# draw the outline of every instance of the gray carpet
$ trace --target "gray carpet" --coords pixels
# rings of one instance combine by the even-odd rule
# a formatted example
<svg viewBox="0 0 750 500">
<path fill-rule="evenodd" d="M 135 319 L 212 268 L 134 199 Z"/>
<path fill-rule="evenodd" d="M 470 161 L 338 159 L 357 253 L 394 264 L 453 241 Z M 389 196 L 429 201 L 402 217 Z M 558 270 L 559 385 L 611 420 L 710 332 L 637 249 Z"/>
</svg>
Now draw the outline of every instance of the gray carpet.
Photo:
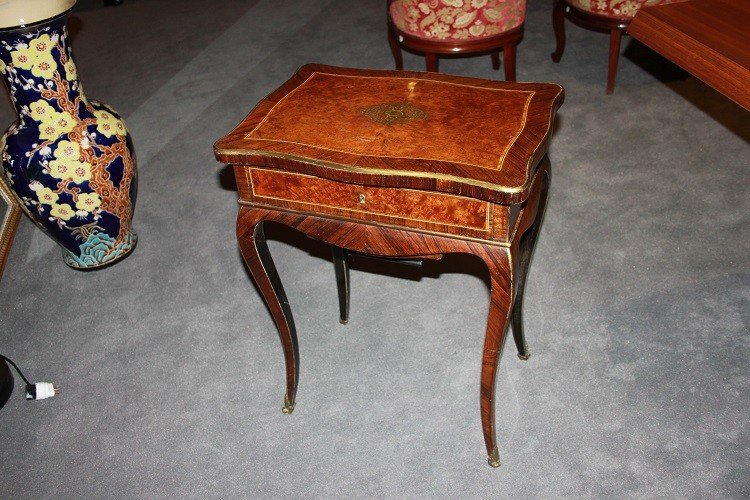
<svg viewBox="0 0 750 500">
<path fill-rule="evenodd" d="M 284 389 L 282 352 L 271 319 L 241 263 L 234 235 L 235 199 L 230 172 L 213 159 L 212 143 L 237 123 L 254 104 L 306 62 L 377 68 L 394 67 L 385 37 L 383 1 L 309 0 L 126 0 L 122 7 L 103 9 L 90 2 L 74 16 L 74 50 L 87 94 L 112 105 L 124 114 L 139 154 L 140 190 L 135 222 L 141 241 L 132 257 L 102 272 L 82 273 L 64 267 L 58 248 L 24 219 L 0 286 L 0 352 L 13 357 L 32 378 L 61 384 L 61 396 L 42 402 L 24 402 L 20 386 L 0 415 L 0 496 L 17 498 L 290 497 L 734 497 L 750 497 L 749 366 L 750 239 L 749 114 L 630 39 L 624 46 L 615 95 L 605 96 L 607 36 L 568 25 L 568 47 L 561 64 L 552 64 L 551 2 L 532 0 L 518 62 L 519 80 L 560 82 L 568 91 L 552 144 L 553 177 L 549 205 L 527 287 L 526 320 L 532 359 L 520 363 L 509 341 L 499 370 L 497 416 L 502 467 L 495 471 L 486 465 L 478 408 L 480 356 L 488 298 L 485 271 L 471 258 L 449 257 L 420 271 L 358 259 L 352 274 L 352 316 L 348 326 L 338 324 L 333 268 L 325 246 L 282 228 L 269 229 L 270 246 L 296 316 L 301 351 L 301 377 L 296 411 L 289 417 L 280 413 Z M 488 57 L 442 61 L 443 72 L 498 79 Z M 423 69 L 424 59 L 407 54 L 406 69 Z M 11 123 L 14 111 L 3 100 L 0 123 Z"/>
</svg>

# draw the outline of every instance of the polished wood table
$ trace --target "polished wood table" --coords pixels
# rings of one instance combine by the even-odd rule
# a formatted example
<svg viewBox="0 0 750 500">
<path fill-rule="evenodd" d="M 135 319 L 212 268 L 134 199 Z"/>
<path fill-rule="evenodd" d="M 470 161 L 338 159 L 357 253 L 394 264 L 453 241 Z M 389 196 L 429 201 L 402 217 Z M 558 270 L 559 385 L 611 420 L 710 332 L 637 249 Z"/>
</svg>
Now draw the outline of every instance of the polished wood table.
<svg viewBox="0 0 750 500">
<path fill-rule="evenodd" d="M 563 99 L 563 90 L 559 85 L 508 83 L 427 73 L 357 70 L 308 64 L 264 100 L 230 133 L 214 144 L 217 159 L 234 166 L 239 196 L 237 235 L 242 255 L 271 312 L 282 341 L 286 365 L 285 414 L 294 410 L 299 370 L 297 339 L 291 309 L 265 242 L 263 223 L 274 220 L 333 246 L 338 278 L 347 276 L 344 251 L 401 259 L 439 258 L 448 253 L 475 254 L 487 264 L 491 280 L 490 304 L 482 358 L 479 404 L 489 465 L 500 466 L 495 432 L 494 401 L 496 371 L 508 324 L 512 322 L 514 337 L 521 359 L 529 358 L 522 330 L 522 298 L 524 283 L 546 200 L 550 169 L 547 150 L 555 114 Z M 344 295 L 349 293 L 345 277 L 339 280 Z M 342 323 L 348 318 L 342 307 Z"/>
<path fill-rule="evenodd" d="M 750 111 L 750 0 L 690 0 L 684 2 L 641 8 L 632 21 L 628 29 L 628 33 Z"/>
</svg>

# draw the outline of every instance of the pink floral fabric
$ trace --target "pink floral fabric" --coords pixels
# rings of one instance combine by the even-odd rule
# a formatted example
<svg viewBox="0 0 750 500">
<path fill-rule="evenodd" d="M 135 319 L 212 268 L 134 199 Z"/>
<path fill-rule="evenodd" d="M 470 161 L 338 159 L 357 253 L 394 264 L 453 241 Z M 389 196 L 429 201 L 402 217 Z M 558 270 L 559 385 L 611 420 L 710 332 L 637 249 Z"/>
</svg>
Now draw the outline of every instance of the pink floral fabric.
<svg viewBox="0 0 750 500">
<path fill-rule="evenodd" d="M 393 23 L 400 31 L 413 36 L 430 39 L 461 40 L 485 38 L 504 33 L 519 26 L 524 22 L 526 9 L 526 0 L 395 0 L 390 5 L 389 14 Z"/>
<path fill-rule="evenodd" d="M 633 18 L 640 7 L 672 3 L 684 0 L 568 0 L 568 3 L 574 7 L 584 11 L 613 18 L 628 20 Z"/>
</svg>

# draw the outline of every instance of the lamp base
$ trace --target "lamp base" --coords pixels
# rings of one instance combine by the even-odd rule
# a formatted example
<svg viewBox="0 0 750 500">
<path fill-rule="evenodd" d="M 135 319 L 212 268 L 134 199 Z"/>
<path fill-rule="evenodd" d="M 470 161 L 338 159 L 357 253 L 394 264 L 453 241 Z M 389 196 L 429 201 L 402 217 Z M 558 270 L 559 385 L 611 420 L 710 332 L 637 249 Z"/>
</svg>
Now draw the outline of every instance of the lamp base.
<svg viewBox="0 0 750 500">
<path fill-rule="evenodd" d="M 4 359 L 0 359 L 0 410 L 5 404 L 13 391 L 14 381 L 10 368 Z"/>
</svg>

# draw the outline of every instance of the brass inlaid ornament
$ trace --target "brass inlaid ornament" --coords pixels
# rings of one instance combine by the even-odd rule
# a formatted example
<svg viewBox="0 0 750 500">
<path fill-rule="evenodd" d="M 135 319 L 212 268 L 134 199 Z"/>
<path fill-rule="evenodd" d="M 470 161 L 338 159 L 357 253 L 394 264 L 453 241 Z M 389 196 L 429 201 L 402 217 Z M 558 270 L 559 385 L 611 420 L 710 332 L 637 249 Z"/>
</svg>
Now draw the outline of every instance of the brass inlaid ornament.
<svg viewBox="0 0 750 500">
<path fill-rule="evenodd" d="M 423 120 L 428 118 L 428 114 L 423 110 L 407 102 L 397 102 L 393 103 L 386 103 L 360 108 L 361 113 L 373 122 L 385 125 L 391 125 L 405 123 L 415 120 Z"/>
</svg>

